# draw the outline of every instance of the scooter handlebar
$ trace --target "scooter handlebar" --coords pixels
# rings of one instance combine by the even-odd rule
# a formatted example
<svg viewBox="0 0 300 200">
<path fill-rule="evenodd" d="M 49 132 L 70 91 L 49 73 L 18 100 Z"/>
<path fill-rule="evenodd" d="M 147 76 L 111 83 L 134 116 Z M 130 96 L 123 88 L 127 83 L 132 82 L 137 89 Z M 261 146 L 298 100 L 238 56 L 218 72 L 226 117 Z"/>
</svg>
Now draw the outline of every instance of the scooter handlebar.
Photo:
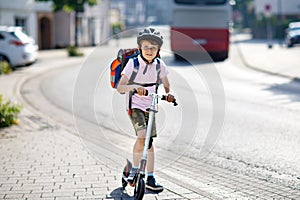
<svg viewBox="0 0 300 200">
<path fill-rule="evenodd" d="M 176 101 L 175 97 L 171 103 L 173 103 L 174 106 L 177 106 L 178 104 Z M 163 95 L 161 98 L 161 100 L 163 100 L 167 101 L 167 95 Z"/>
<path fill-rule="evenodd" d="M 167 101 L 167 95 L 163 95 L 160 97 L 161 96 L 157 96 L 161 98 L 161 100 L 163 100 Z M 170 103 L 173 103 L 174 106 L 177 106 L 178 104 L 176 101 L 175 97 L 174 100 Z M 147 96 L 151 95 L 148 90 L 146 90 L 146 94 L 143 96 Z M 132 96 L 133 95 L 137 93 L 137 91 L 135 88 L 132 92 Z"/>
</svg>

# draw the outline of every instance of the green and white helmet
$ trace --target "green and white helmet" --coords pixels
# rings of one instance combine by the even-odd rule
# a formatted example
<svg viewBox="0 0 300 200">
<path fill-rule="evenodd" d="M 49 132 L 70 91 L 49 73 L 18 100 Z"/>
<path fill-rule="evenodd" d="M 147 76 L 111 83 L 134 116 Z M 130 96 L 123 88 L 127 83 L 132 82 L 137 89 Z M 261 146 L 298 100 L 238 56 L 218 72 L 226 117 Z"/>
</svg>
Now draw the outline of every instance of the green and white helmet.
<svg viewBox="0 0 300 200">
<path fill-rule="evenodd" d="M 153 28 L 145 28 L 143 31 L 139 32 L 138 36 L 137 37 L 137 41 L 138 45 L 140 45 L 140 41 L 143 40 L 151 39 L 152 40 L 156 41 L 159 45 L 159 47 L 161 47 L 163 43 L 163 37 L 159 34 L 161 33 L 157 31 Z"/>
</svg>

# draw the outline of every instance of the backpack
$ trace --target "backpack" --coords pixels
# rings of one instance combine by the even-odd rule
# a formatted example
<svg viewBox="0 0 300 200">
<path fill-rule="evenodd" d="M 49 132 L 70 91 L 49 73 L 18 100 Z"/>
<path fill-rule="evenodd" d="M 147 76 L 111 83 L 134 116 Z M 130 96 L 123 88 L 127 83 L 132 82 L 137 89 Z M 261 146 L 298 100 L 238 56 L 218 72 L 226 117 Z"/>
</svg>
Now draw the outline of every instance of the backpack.
<svg viewBox="0 0 300 200">
<path fill-rule="evenodd" d="M 160 71 L 160 63 L 159 59 L 157 59 L 157 63 L 158 63 L 156 67 L 157 73 L 157 83 L 145 84 L 134 83 L 134 80 L 138 72 L 139 66 L 139 64 L 137 56 L 140 54 L 139 49 L 135 48 L 131 48 L 133 49 L 121 49 L 118 51 L 117 58 L 113 60 L 110 66 L 110 83 L 112 88 L 116 89 L 121 78 L 121 73 L 125 67 L 128 61 L 132 58 L 134 63 L 134 67 L 133 72 L 129 80 L 129 84 L 137 84 L 145 87 L 157 84 L 157 88 L 160 83 L 159 77 Z"/>
<path fill-rule="evenodd" d="M 134 49 L 121 49 L 118 51 L 117 58 L 113 60 L 110 66 L 110 83 L 112 88 L 116 89 L 120 80 L 121 76 L 121 73 L 126 65 L 129 59 L 132 58 L 137 57 L 140 53 L 138 49 L 136 48 L 132 48 Z"/>
</svg>

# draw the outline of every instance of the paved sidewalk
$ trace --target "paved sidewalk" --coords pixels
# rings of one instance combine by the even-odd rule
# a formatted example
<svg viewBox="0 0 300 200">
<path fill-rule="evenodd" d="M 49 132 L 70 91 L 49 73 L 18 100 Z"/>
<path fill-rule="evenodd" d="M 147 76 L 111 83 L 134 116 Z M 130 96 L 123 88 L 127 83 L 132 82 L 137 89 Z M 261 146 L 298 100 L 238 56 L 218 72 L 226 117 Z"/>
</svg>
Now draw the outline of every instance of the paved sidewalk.
<svg viewBox="0 0 300 200">
<path fill-rule="evenodd" d="M 117 173 L 104 164 L 94 159 L 85 149 L 78 138 L 62 129 L 52 125 L 42 119 L 28 113 L 21 116 L 22 124 L 3 131 L 0 140 L 1 162 L 0 167 L 1 171 L 0 176 L 0 198 L 7 199 L 63 199 L 114 198 L 122 196 L 112 192 L 115 188 L 119 188 L 119 180 L 116 176 Z"/>
<path fill-rule="evenodd" d="M 96 198 L 100 199 L 107 198 L 117 198 L 121 194 L 111 192 L 120 186 L 116 176 L 117 173 L 104 164 L 96 160 L 86 151 L 79 138 L 56 125 L 52 121 L 45 119 L 33 112 L 25 106 L 20 115 L 20 125 L 14 126 L 0 130 L 0 149 L 1 153 L 0 170 L 0 199 L 81 199 Z M 47 67 L 42 67 L 39 60 L 36 64 L 30 67 L 18 70 L 8 75 L 0 77 L 0 92 L 10 99 L 23 103 L 18 94 L 18 88 L 21 83 L 25 81 L 28 75 L 47 70 Z M 49 59 L 48 63 L 53 69 L 63 64 L 73 64 L 82 62 L 77 58 L 65 60 L 66 56 L 62 50 L 55 51 L 41 52 L 40 59 L 42 60 L 52 56 L 56 58 L 52 63 Z"/>
<path fill-rule="evenodd" d="M 273 48 L 268 48 L 268 41 L 261 39 L 252 39 L 251 35 L 247 34 L 236 34 L 232 36 L 232 42 L 237 43 L 238 47 L 244 63 L 249 67 L 257 70 L 286 77 L 291 78 L 291 79 L 296 78 L 300 80 L 300 47 L 288 48 L 283 44 L 279 44 L 278 40 L 272 40 Z"/>
</svg>

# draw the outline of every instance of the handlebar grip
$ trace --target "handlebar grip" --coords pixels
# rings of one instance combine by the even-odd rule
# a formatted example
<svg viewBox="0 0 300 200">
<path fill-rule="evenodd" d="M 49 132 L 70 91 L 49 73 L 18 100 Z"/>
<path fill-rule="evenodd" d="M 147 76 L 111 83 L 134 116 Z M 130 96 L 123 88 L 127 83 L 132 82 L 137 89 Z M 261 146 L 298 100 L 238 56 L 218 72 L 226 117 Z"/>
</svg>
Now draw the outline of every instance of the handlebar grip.
<svg viewBox="0 0 300 200">
<path fill-rule="evenodd" d="M 175 101 L 177 100 L 175 98 L 172 102 L 174 106 L 177 106 L 179 104 Z"/>
<path fill-rule="evenodd" d="M 132 91 L 132 95 L 137 94 L 137 89 L 133 89 Z M 143 96 L 148 96 L 149 93 L 147 89 L 146 91 L 146 94 Z"/>
<path fill-rule="evenodd" d="M 137 89 L 133 89 L 132 91 L 132 95 L 136 94 L 137 93 Z"/>
<path fill-rule="evenodd" d="M 162 100 L 163 100 L 167 101 L 167 96 L 165 95 L 163 95 L 161 99 Z M 177 106 L 178 104 L 176 101 L 175 97 L 174 100 L 172 102 L 174 106 Z"/>
</svg>

